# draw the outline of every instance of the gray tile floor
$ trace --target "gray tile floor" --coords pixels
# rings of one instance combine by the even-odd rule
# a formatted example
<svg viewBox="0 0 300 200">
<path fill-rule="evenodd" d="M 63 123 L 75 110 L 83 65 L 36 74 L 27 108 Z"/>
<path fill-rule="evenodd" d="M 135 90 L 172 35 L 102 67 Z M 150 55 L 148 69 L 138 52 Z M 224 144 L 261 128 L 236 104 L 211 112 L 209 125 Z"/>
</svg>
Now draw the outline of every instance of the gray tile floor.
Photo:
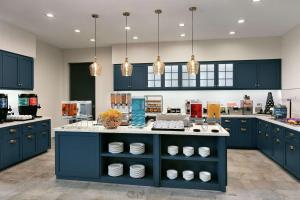
<svg viewBox="0 0 300 200">
<path fill-rule="evenodd" d="M 229 183 L 226 193 L 218 192 L 177 189 L 158 188 L 122 185 L 117 185 L 89 182 L 56 180 L 54 173 L 54 150 L 52 149 L 47 153 L 0 172 L 0 200 L 98 200 L 125 200 L 130 199 L 153 200 L 187 200 L 210 199 L 223 200 L 227 199 L 234 200 L 253 200 L 300 200 L 300 183 L 281 169 L 281 168 L 257 151 L 251 150 L 228 150 L 228 167 Z"/>
</svg>

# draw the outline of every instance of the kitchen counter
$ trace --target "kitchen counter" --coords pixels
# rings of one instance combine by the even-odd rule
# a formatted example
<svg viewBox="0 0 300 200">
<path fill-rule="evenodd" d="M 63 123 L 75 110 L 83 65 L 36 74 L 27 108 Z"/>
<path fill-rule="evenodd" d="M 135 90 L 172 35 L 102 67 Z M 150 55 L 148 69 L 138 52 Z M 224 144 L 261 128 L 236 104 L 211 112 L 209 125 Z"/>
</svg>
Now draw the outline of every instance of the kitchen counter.
<svg viewBox="0 0 300 200">
<path fill-rule="evenodd" d="M 31 123 L 42 121 L 47 120 L 51 120 L 51 118 L 49 117 L 39 117 L 41 118 L 36 118 L 31 120 L 21 121 L 16 121 L 8 122 L 0 123 L 0 128 L 3 128 L 8 127 L 21 125 Z"/>
</svg>

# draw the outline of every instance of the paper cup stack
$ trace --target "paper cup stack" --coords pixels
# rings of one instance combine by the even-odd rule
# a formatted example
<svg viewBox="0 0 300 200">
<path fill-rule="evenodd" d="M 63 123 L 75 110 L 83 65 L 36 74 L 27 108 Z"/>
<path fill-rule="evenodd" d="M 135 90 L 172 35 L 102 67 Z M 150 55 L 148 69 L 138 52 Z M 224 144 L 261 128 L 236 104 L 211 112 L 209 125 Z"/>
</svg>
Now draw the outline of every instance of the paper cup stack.
<svg viewBox="0 0 300 200">
<path fill-rule="evenodd" d="M 200 172 L 199 173 L 199 177 L 201 181 L 206 182 L 210 181 L 211 179 L 211 173 L 206 171 L 202 171 Z"/>
<path fill-rule="evenodd" d="M 130 153 L 136 155 L 143 154 L 145 151 L 145 144 L 143 143 L 131 143 L 130 146 Z"/>
<path fill-rule="evenodd" d="M 190 170 L 186 170 L 182 172 L 183 177 L 186 181 L 190 181 L 194 179 L 194 172 Z"/>
<path fill-rule="evenodd" d="M 188 157 L 192 156 L 194 153 L 194 148 L 193 147 L 185 146 L 187 147 L 183 147 L 183 154 Z"/>
<path fill-rule="evenodd" d="M 208 147 L 199 147 L 198 150 L 199 155 L 202 157 L 208 157 L 210 154 L 210 148 Z"/>
<path fill-rule="evenodd" d="M 177 178 L 178 177 L 178 173 L 177 170 L 172 169 L 168 169 L 170 170 L 167 170 L 167 178 L 171 179 L 172 180 Z"/>
<path fill-rule="evenodd" d="M 143 178 L 145 175 L 145 166 L 143 165 L 137 164 L 135 165 L 131 165 L 130 168 L 130 177 L 135 178 Z"/>
<path fill-rule="evenodd" d="M 109 152 L 114 154 L 121 153 L 124 151 L 124 143 L 122 142 L 111 142 L 110 144 L 109 142 L 108 150 Z"/>
<path fill-rule="evenodd" d="M 121 163 L 113 163 L 115 164 L 110 164 L 108 167 L 108 175 L 114 177 L 120 176 L 123 175 L 123 164 Z"/>
<path fill-rule="evenodd" d="M 179 150 L 178 146 L 168 146 L 168 151 L 167 149 L 168 153 L 168 154 L 173 155 L 171 156 L 177 155 Z"/>
</svg>

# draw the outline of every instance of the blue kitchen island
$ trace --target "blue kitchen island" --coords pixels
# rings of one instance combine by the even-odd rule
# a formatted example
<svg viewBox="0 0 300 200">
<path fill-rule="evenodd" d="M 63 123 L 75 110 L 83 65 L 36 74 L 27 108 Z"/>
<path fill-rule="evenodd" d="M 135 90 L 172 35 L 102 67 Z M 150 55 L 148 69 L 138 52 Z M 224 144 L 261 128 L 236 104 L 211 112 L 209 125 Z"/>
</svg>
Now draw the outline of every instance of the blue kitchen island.
<svg viewBox="0 0 300 200">
<path fill-rule="evenodd" d="M 151 131 L 151 123 L 144 128 L 120 127 L 116 129 L 106 129 L 101 126 L 96 126 L 91 122 L 87 122 L 60 127 L 55 129 L 55 170 L 57 179 L 62 179 L 92 181 L 110 183 L 175 188 L 179 188 L 226 191 L 227 181 L 227 161 L 226 138 L 229 134 L 226 130 L 219 125 L 210 125 L 206 127 L 194 125 L 192 128 L 188 128 L 184 131 Z M 129 166 L 133 164 L 144 164 L 146 173 L 144 177 L 139 179 L 129 177 Z M 123 163 L 124 167 L 124 175 L 117 177 L 112 177 L 108 175 L 108 165 L 113 163 Z M 145 143 L 145 153 L 140 155 L 134 155 L 129 152 L 129 145 L 134 142 Z M 108 144 L 111 142 L 124 142 L 124 152 L 117 154 L 108 153 Z M 212 175 L 212 179 L 208 182 L 202 182 L 199 178 L 199 171 L 209 171 Z M 182 178 L 182 170 L 192 170 L 196 176 L 192 181 L 187 181 Z M 178 178 L 172 181 L 166 177 L 166 170 L 175 168 L 178 172 Z M 205 158 L 198 155 L 198 147 L 209 147 L 211 152 L 210 156 Z M 195 154 L 190 157 L 183 155 L 182 148 L 185 146 L 192 146 L 195 150 Z M 171 145 L 175 145 L 179 147 L 179 153 L 174 156 L 168 155 L 167 148 Z M 200 132 L 193 132 L 194 128 L 200 129 Z M 212 132 L 212 129 L 219 129 L 218 133 Z"/>
</svg>

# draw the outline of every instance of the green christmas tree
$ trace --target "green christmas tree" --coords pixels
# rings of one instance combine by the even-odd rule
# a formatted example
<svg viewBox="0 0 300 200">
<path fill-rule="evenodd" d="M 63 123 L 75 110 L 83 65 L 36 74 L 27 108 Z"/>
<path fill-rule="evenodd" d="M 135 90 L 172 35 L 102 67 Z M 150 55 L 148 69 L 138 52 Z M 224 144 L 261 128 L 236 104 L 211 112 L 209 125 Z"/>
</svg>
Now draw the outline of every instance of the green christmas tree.
<svg viewBox="0 0 300 200">
<path fill-rule="evenodd" d="M 270 109 L 274 107 L 274 102 L 273 97 L 271 92 L 269 92 L 267 97 L 265 109 L 264 113 L 266 114 L 270 114 L 271 112 L 271 110 Z"/>
</svg>

